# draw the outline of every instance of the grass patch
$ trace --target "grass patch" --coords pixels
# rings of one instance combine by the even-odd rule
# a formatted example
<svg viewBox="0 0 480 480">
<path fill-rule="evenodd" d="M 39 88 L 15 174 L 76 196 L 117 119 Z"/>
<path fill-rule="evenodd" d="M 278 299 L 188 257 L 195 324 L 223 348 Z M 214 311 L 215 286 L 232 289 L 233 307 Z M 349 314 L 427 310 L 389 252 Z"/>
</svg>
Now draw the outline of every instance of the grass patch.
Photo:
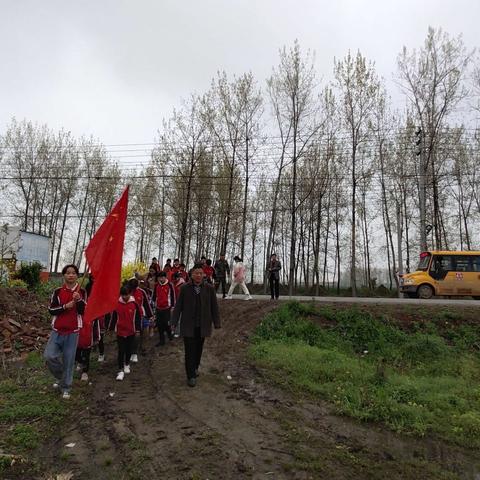
<svg viewBox="0 0 480 480">
<path fill-rule="evenodd" d="M 309 393 L 332 402 L 338 412 L 365 421 L 382 422 L 394 431 L 419 436 L 434 434 L 446 440 L 471 448 L 480 448 L 480 357 L 477 345 L 480 341 L 480 327 L 445 324 L 445 318 L 432 318 L 427 326 L 412 332 L 406 331 L 393 324 L 388 318 L 351 308 L 335 312 L 330 309 L 314 310 L 311 305 L 306 306 L 296 303 L 289 303 L 268 315 L 256 329 L 249 353 L 259 365 L 266 368 L 277 382 L 297 391 Z"/>
<path fill-rule="evenodd" d="M 12 475 L 18 475 L 22 478 L 33 478 L 32 472 L 38 469 L 32 453 L 53 434 L 58 431 L 61 425 L 74 409 L 78 409 L 81 403 L 81 399 L 73 398 L 67 402 L 62 401 L 58 391 L 54 391 L 51 387 L 53 380 L 45 368 L 43 359 L 39 353 L 33 352 L 26 358 L 25 362 L 13 365 L 0 373 L 0 450 L 7 454 L 24 458 L 26 462 L 16 463 L 11 467 L 5 463 L 1 465 L 4 471 L 11 471 Z"/>
</svg>

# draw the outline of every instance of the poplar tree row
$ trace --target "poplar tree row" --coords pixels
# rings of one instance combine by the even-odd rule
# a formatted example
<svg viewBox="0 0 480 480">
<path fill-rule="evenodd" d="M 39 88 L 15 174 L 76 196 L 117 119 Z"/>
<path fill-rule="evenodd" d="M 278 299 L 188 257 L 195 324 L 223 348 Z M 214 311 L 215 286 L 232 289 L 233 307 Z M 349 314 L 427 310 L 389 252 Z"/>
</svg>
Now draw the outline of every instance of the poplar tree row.
<svg viewBox="0 0 480 480">
<path fill-rule="evenodd" d="M 53 132 L 45 126 L 13 120 L 0 139 L 0 195 L 4 220 L 51 238 L 51 271 L 67 260 L 80 264 L 83 250 L 125 184 L 132 184 L 127 239 L 127 257 L 148 262 L 152 256 L 177 257 L 190 264 L 202 255 L 214 258 L 222 252 L 243 257 L 253 281 L 264 282 L 265 264 L 273 251 L 283 262 L 282 279 L 292 293 L 301 286 L 316 294 L 325 289 L 350 285 L 355 295 L 358 287 L 373 289 L 383 282 L 389 289 L 396 286 L 398 271 L 414 270 L 420 249 L 479 249 L 480 185 L 478 181 L 480 134 L 474 121 L 479 112 L 480 75 L 475 52 L 467 50 L 461 38 L 430 28 L 420 49 L 400 51 L 394 79 L 404 99 L 401 109 L 392 105 L 384 80 L 378 77 L 374 63 L 358 52 L 333 61 L 332 82 L 320 82 L 316 73 L 314 53 L 302 51 L 298 43 L 279 51 L 279 60 L 265 84 L 258 82 L 250 72 L 233 78 L 220 71 L 206 93 L 188 97 L 159 128 L 153 144 L 136 147 L 132 145 L 106 146 L 91 138 L 75 139 L 68 131 Z"/>
</svg>

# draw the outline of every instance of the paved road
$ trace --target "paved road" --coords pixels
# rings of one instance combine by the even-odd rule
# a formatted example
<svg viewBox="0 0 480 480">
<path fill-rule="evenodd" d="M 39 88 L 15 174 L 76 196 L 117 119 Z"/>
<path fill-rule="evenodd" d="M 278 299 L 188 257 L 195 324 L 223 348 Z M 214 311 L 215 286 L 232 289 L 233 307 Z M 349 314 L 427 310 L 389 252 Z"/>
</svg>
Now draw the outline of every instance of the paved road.
<svg viewBox="0 0 480 480">
<path fill-rule="evenodd" d="M 424 306 L 429 305 L 439 305 L 463 307 L 476 307 L 480 308 L 480 301 L 468 298 L 448 299 L 437 298 L 428 300 L 403 298 L 383 298 L 361 297 L 332 297 L 322 296 L 318 297 L 312 296 L 281 296 L 280 300 L 284 301 L 287 300 L 310 301 L 321 303 L 341 303 L 364 304 L 389 305 L 401 304 L 420 305 Z M 270 301 L 270 295 L 252 295 L 253 300 L 266 300 Z M 233 300 L 242 300 L 246 296 L 240 295 L 233 295 Z"/>
</svg>

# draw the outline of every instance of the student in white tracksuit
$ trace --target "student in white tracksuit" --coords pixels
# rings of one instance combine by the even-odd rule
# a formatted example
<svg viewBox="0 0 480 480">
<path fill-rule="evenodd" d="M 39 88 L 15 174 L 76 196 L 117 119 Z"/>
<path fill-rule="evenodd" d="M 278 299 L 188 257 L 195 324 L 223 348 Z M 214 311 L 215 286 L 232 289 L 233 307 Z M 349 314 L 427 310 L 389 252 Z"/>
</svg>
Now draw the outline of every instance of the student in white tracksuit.
<svg viewBox="0 0 480 480">
<path fill-rule="evenodd" d="M 245 274 L 246 270 L 241 258 L 235 255 L 234 259 L 235 263 L 232 272 L 232 282 L 230 288 L 228 292 L 227 299 L 231 299 L 234 291 L 237 285 L 240 285 L 243 290 L 246 296 L 247 294 L 246 300 L 251 300 L 252 298 L 247 287 L 245 283 Z"/>
</svg>

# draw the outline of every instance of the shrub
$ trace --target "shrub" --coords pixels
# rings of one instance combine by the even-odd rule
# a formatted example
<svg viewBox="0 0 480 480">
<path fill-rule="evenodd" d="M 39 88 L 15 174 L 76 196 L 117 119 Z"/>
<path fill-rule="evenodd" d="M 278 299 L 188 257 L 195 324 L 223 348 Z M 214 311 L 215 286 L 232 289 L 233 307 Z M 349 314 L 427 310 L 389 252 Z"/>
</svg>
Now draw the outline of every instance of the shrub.
<svg viewBox="0 0 480 480">
<path fill-rule="evenodd" d="M 147 273 L 147 267 L 145 263 L 141 262 L 128 262 L 122 266 L 121 277 L 122 282 L 129 279 L 133 277 L 136 272 L 143 274 Z"/>
<path fill-rule="evenodd" d="M 61 282 L 51 280 L 47 282 L 41 282 L 36 286 L 35 291 L 39 296 L 45 299 L 49 298 L 55 289 L 61 286 Z"/>
<path fill-rule="evenodd" d="M 28 289 L 28 286 L 26 282 L 22 280 L 18 279 L 14 279 L 9 281 L 8 286 L 11 288 L 24 289 Z"/>
<path fill-rule="evenodd" d="M 24 281 L 31 289 L 36 288 L 40 283 L 40 274 L 42 267 L 37 261 L 31 264 L 27 264 L 23 263 L 22 264 L 16 276 L 20 279 Z"/>
<path fill-rule="evenodd" d="M 443 339 L 437 335 L 417 333 L 410 336 L 402 346 L 401 351 L 403 359 L 407 364 L 414 365 L 419 363 L 423 363 L 427 364 L 435 361 L 441 359 L 448 357 L 450 353 L 448 348 Z"/>
</svg>

